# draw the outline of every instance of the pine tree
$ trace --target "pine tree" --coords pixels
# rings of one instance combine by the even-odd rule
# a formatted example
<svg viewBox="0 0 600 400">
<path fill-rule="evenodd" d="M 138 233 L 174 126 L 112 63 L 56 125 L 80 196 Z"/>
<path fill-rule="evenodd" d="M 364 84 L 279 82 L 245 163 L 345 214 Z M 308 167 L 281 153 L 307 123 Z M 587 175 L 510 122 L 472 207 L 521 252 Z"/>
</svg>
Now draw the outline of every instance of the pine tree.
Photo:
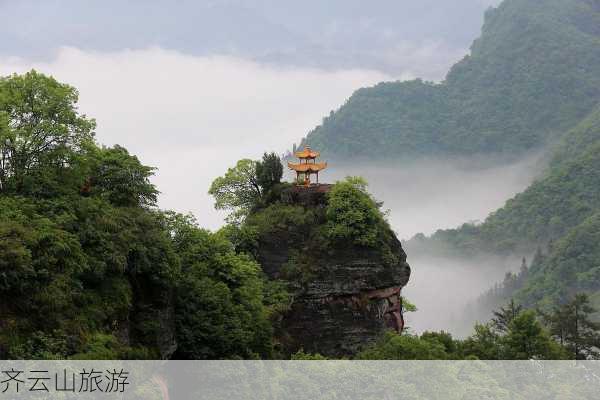
<svg viewBox="0 0 600 400">
<path fill-rule="evenodd" d="M 574 299 L 569 303 L 561 307 L 561 311 L 558 316 L 566 319 L 565 341 L 566 347 L 572 354 L 575 359 L 598 359 L 600 356 L 600 324 L 593 322 L 589 316 L 597 311 L 589 303 L 589 298 L 586 294 L 582 293 L 576 295 Z"/>
<path fill-rule="evenodd" d="M 493 325 L 497 331 L 502 332 L 507 332 L 510 324 L 518 315 L 524 308 L 520 305 L 516 304 L 511 297 L 510 303 L 505 307 L 501 307 L 500 310 L 493 312 L 494 317 L 492 320 Z"/>
</svg>

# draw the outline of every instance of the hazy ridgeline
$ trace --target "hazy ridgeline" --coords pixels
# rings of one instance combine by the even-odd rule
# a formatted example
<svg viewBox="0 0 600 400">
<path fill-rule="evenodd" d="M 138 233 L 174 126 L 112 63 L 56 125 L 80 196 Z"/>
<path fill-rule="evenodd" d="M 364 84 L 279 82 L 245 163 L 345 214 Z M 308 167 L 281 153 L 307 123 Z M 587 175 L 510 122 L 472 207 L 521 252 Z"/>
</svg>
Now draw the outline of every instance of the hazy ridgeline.
<svg viewBox="0 0 600 400">
<path fill-rule="evenodd" d="M 388 212 L 389 221 L 400 238 L 406 240 L 419 233 L 430 235 L 438 229 L 453 228 L 470 221 L 482 221 L 493 211 L 504 205 L 505 201 L 522 191 L 539 175 L 545 164 L 543 152 L 516 161 L 476 158 L 423 160 L 411 162 L 388 162 L 376 164 L 346 163 L 342 161 L 332 161 L 321 179 L 330 183 L 349 175 L 360 175 L 369 182 L 369 189 Z M 461 337 L 470 334 L 475 320 L 485 321 L 489 319 L 487 315 L 478 315 L 466 309 L 483 293 L 502 280 L 506 272 L 518 270 L 522 257 L 529 254 L 516 254 L 506 257 L 484 254 L 475 257 L 458 255 L 452 256 L 441 255 L 442 249 L 427 248 L 434 245 L 429 242 L 423 248 L 409 243 L 404 244 L 412 270 L 410 282 L 404 290 L 405 296 L 417 305 L 419 311 L 406 315 L 408 326 L 416 332 L 427 330 L 445 330 Z"/>
</svg>

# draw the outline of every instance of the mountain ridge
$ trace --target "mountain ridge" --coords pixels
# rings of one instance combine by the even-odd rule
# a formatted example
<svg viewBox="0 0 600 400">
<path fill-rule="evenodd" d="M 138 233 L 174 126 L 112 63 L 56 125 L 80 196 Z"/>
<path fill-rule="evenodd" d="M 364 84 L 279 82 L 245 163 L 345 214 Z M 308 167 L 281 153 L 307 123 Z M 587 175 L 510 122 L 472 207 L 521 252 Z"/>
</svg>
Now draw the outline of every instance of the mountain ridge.
<svg viewBox="0 0 600 400">
<path fill-rule="evenodd" d="M 551 143 L 585 116 L 600 100 L 600 34 L 595 26 L 600 24 L 600 7 L 596 0 L 544 0 L 535 2 L 528 0 L 507 0 L 487 12 L 481 35 L 472 45 L 470 54 L 453 66 L 442 83 L 425 82 L 421 80 L 381 83 L 373 87 L 359 89 L 337 110 L 328 116 L 302 140 L 301 145 L 307 144 L 320 149 L 329 158 L 355 157 L 362 158 L 416 158 L 425 156 L 503 153 L 518 156 Z"/>
</svg>

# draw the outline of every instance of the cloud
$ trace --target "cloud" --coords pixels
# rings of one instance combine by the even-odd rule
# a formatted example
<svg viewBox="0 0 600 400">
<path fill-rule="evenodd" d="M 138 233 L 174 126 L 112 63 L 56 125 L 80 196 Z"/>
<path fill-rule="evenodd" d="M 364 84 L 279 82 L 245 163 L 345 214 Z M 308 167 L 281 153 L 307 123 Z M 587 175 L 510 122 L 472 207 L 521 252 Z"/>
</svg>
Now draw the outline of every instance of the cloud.
<svg viewBox="0 0 600 400">
<path fill-rule="evenodd" d="M 384 209 L 390 209 L 389 220 L 400 239 L 408 239 L 418 233 L 431 234 L 440 229 L 453 228 L 470 221 L 482 221 L 493 211 L 504 205 L 505 201 L 526 188 L 539 175 L 542 155 L 537 153 L 516 162 L 509 162 L 489 156 L 481 157 L 446 159 L 423 159 L 412 162 L 376 162 L 356 164 L 331 163 L 326 173 L 326 179 L 330 180 L 341 179 L 349 175 L 361 175 L 369 182 L 369 190 L 376 198 L 384 203 Z"/>
<path fill-rule="evenodd" d="M 34 62 L 13 57 L 0 60 L 0 71 L 3 75 L 35 69 L 77 87 L 80 92 L 80 110 L 98 121 L 97 137 L 99 142 L 106 145 L 121 144 L 137 155 L 146 164 L 159 167 L 154 181 L 162 192 L 160 206 L 182 212 L 193 211 L 203 226 L 215 228 L 221 224 L 223 215 L 215 211 L 207 191 L 212 180 L 241 158 L 258 158 L 265 151 L 283 152 L 321 121 L 322 117 L 338 107 L 358 88 L 393 78 L 379 72 L 364 70 L 327 71 L 311 68 L 276 67 L 236 58 L 220 56 L 197 57 L 157 48 L 111 52 L 88 52 L 73 48 L 61 48 L 51 62 Z"/>
</svg>

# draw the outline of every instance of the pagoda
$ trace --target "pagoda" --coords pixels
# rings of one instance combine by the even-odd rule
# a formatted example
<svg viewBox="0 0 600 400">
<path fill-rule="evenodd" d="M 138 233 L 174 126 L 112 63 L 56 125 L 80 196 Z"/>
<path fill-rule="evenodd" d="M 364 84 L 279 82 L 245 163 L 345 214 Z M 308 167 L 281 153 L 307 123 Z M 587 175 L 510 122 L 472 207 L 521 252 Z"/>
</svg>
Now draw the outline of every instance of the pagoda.
<svg viewBox="0 0 600 400">
<path fill-rule="evenodd" d="M 318 184 L 318 176 L 319 172 L 327 167 L 327 163 L 323 162 L 317 163 L 315 158 L 319 157 L 320 153 L 312 150 L 309 146 L 306 146 L 304 150 L 295 153 L 295 156 L 300 159 L 300 163 L 292 163 L 288 162 L 288 167 L 297 173 L 296 181 L 298 185 L 309 186 L 311 185 L 311 180 L 310 178 L 312 174 L 316 174 L 316 184 Z"/>
</svg>

